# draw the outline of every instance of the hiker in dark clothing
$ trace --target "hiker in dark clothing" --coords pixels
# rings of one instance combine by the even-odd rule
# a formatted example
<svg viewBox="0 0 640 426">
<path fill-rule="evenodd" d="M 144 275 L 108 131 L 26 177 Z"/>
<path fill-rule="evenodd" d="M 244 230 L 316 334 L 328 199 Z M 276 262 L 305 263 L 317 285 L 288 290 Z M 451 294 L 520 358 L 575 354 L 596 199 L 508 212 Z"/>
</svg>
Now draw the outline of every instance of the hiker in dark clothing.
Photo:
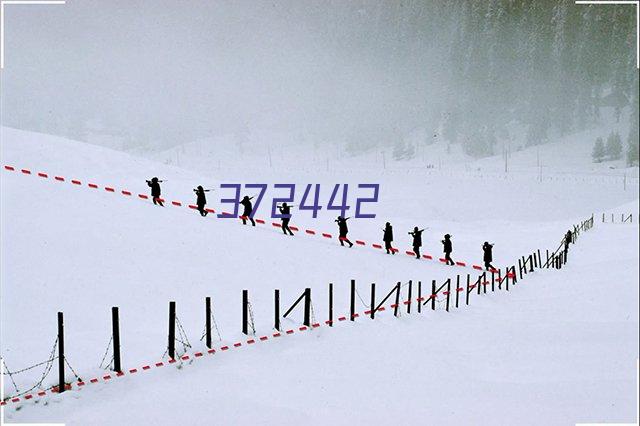
<svg viewBox="0 0 640 426">
<path fill-rule="evenodd" d="M 451 258 L 452 246 L 451 237 L 449 233 L 444 236 L 444 240 L 442 240 L 443 248 L 445 255 L 446 264 L 449 265 L 455 265 L 455 263 Z"/>
<path fill-rule="evenodd" d="M 251 202 L 250 200 L 254 198 L 252 197 L 244 196 L 244 197 L 240 203 L 244 206 L 244 210 L 242 216 L 241 216 L 243 224 L 244 225 L 245 225 L 248 218 L 251 222 L 254 227 L 255 226 L 255 222 L 251 215 L 253 211 L 253 207 Z"/>
<path fill-rule="evenodd" d="M 281 206 L 278 206 L 279 212 L 283 215 L 282 220 L 282 225 L 281 225 L 283 232 L 286 235 L 288 231 L 289 235 L 294 235 L 292 231 L 290 229 L 288 225 L 291 217 L 290 211 L 292 206 L 288 206 L 286 202 Z"/>
<path fill-rule="evenodd" d="M 395 254 L 395 250 L 391 245 L 392 240 L 393 242 L 393 232 L 391 224 L 387 222 L 384 229 L 383 230 L 383 240 L 385 243 L 386 254 L 390 254 L 388 253 Z"/>
<path fill-rule="evenodd" d="M 150 182 L 149 180 L 146 181 L 148 185 L 151 189 L 151 194 L 154 205 L 158 205 L 163 206 L 163 203 L 160 197 L 161 195 L 161 189 L 159 183 L 163 182 L 162 180 L 158 180 L 158 178 L 157 177 L 153 177 Z"/>
<path fill-rule="evenodd" d="M 414 228 L 413 232 L 411 232 L 407 233 L 413 237 L 413 250 L 416 255 L 416 259 L 420 259 L 421 255 L 420 254 L 420 248 L 422 244 L 422 233 L 425 229 L 419 230 L 418 227 L 414 227 Z"/>
<path fill-rule="evenodd" d="M 353 245 L 353 244 L 347 237 L 348 232 L 347 221 L 349 217 L 345 218 L 339 215 L 335 222 L 338 223 L 339 229 L 339 239 L 342 247 L 343 245 L 344 247 L 344 242 L 348 242 L 350 249 Z"/>
<path fill-rule="evenodd" d="M 196 194 L 197 198 L 196 204 L 197 206 L 197 210 L 200 212 L 201 216 L 205 217 L 208 213 L 205 209 L 205 206 L 207 202 L 206 199 L 205 192 L 209 192 L 210 190 L 209 189 L 205 190 L 202 186 L 198 186 L 197 188 L 193 190 Z"/>
<path fill-rule="evenodd" d="M 484 242 L 483 247 L 482 245 L 483 253 L 483 259 L 486 270 L 494 270 L 495 268 L 491 265 L 492 259 L 492 252 L 493 244 L 489 244 L 488 242 Z"/>
</svg>

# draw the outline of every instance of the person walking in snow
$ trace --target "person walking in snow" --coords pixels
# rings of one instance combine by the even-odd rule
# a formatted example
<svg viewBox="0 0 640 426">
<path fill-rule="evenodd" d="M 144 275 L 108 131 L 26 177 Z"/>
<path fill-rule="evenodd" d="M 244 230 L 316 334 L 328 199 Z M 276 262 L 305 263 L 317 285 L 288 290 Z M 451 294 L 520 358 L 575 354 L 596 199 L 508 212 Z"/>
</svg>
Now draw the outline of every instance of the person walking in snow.
<svg viewBox="0 0 640 426">
<path fill-rule="evenodd" d="M 344 247 L 344 242 L 348 242 L 350 249 L 353 245 L 353 244 L 347 237 L 348 231 L 347 220 L 350 219 L 349 217 L 345 218 L 339 215 L 335 221 L 337 224 L 338 222 L 339 232 L 339 239 L 342 247 L 343 245 Z"/>
<path fill-rule="evenodd" d="M 244 197 L 240 203 L 241 204 L 243 205 L 244 209 L 243 213 L 241 217 L 244 226 L 245 225 L 248 218 L 251 222 L 254 227 L 255 226 L 255 222 L 253 218 L 252 217 L 253 208 L 252 204 L 250 200 L 254 198 L 255 197 L 251 197 L 245 196 Z"/>
<path fill-rule="evenodd" d="M 414 253 L 416 254 L 416 259 L 420 259 L 421 255 L 420 254 L 420 248 L 422 244 L 422 233 L 425 229 L 419 230 L 418 227 L 414 227 L 414 228 L 413 232 L 411 232 L 407 233 L 413 237 L 413 242 L 412 244 Z"/>
<path fill-rule="evenodd" d="M 154 205 L 158 205 L 163 206 L 163 203 L 161 197 L 160 199 L 161 194 L 161 190 L 159 182 L 160 183 L 164 181 L 158 179 L 157 177 L 153 177 L 150 182 L 149 180 L 146 181 L 148 185 L 151 189 L 151 194 Z"/>
<path fill-rule="evenodd" d="M 444 240 L 441 241 L 443 245 L 443 250 L 445 254 L 445 258 L 447 266 L 448 265 L 455 265 L 454 261 L 451 259 L 452 247 L 451 237 L 449 233 L 444 236 Z"/>
<path fill-rule="evenodd" d="M 391 244 L 393 240 L 393 232 L 392 225 L 388 222 L 387 222 L 384 229 L 383 230 L 383 240 L 385 243 L 386 254 L 390 254 L 388 253 L 395 254 L 395 250 L 391 245 Z"/>
<path fill-rule="evenodd" d="M 288 231 L 288 233 L 293 236 L 294 235 L 288 225 L 291 217 L 290 210 L 291 212 L 291 206 L 287 205 L 286 201 L 282 206 L 278 206 L 281 215 L 283 215 L 282 219 L 282 223 L 281 226 L 284 234 L 286 235 Z"/>
<path fill-rule="evenodd" d="M 489 243 L 485 241 L 482 247 L 483 251 L 483 259 L 486 270 L 494 270 L 495 268 L 491 265 L 492 259 L 492 252 L 493 244 L 489 244 Z"/>
<path fill-rule="evenodd" d="M 205 217 L 208 213 L 205 209 L 206 203 L 207 203 L 205 193 L 210 191 L 209 189 L 205 190 L 202 186 L 198 186 L 197 188 L 193 190 L 196 194 L 197 198 L 196 204 L 197 206 L 197 210 L 200 212 L 201 216 Z"/>
</svg>

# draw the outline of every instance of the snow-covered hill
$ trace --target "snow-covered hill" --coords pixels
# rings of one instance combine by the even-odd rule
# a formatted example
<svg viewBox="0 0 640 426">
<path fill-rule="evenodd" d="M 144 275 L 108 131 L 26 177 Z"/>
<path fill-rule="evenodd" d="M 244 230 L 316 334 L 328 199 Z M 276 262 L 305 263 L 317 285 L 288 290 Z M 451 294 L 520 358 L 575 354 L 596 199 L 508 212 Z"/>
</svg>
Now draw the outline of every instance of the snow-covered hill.
<svg viewBox="0 0 640 426">
<path fill-rule="evenodd" d="M 566 227 L 594 213 L 617 208 L 638 213 L 638 194 L 612 181 L 586 183 L 577 178 L 556 185 L 525 178 L 502 179 L 489 175 L 422 170 L 377 172 L 365 167 L 350 171 L 289 168 L 280 163 L 271 168 L 248 159 L 222 159 L 220 167 L 184 169 L 85 144 L 2 127 L 2 163 L 18 167 L 17 172 L 1 171 L 2 233 L 2 356 L 13 371 L 46 359 L 56 334 L 55 312 L 65 311 L 67 358 L 84 379 L 102 374 L 99 365 L 110 337 L 110 306 L 120 306 L 124 365 L 136 367 L 160 359 L 166 347 L 167 303 L 176 300 L 179 318 L 193 346 L 189 353 L 202 350 L 204 296 L 211 296 L 224 345 L 240 340 L 241 290 L 249 289 L 258 336 L 272 332 L 274 288 L 281 289 L 283 306 L 291 304 L 305 287 L 311 287 L 315 319 L 326 320 L 328 283 L 335 284 L 335 313 L 348 313 L 348 280 L 355 279 L 366 302 L 370 283 L 376 283 L 382 296 L 397 282 L 439 280 L 470 271 L 401 255 L 411 244 L 406 232 L 415 226 L 427 227 L 424 251 L 439 257 L 442 234 L 453 234 L 456 258 L 479 264 L 482 241 L 494 241 L 496 266 L 505 266 L 535 249 L 555 249 Z M 374 322 L 368 319 L 265 342 L 176 367 L 169 367 L 18 406 L 5 406 L 5 421 L 61 421 L 70 424 L 130 423 L 189 424 L 210 418 L 222 423 L 305 423 L 422 422 L 441 424 L 562 424 L 583 421 L 629 421 L 635 412 L 635 360 L 637 356 L 638 226 L 601 225 L 581 237 L 565 270 L 537 272 L 512 290 L 475 298 L 471 306 L 454 312 L 431 311 L 395 319 L 387 312 Z M 134 195 L 149 192 L 144 179 L 161 176 L 165 199 L 193 203 L 192 187 L 225 183 L 321 183 L 325 189 L 337 184 L 380 183 L 380 202 L 370 209 L 379 217 L 351 221 L 351 237 L 380 243 L 384 221 L 393 222 L 399 254 L 391 257 L 366 247 L 342 248 L 336 240 L 302 234 L 287 238 L 274 226 L 243 227 L 235 219 L 202 218 L 188 207 L 156 207 Z M 334 212 L 323 209 L 318 219 L 294 210 L 293 225 L 335 233 Z M 14 378 L 22 390 L 39 378 L 39 369 Z M 134 197 L 104 191 L 105 185 L 132 191 Z M 210 207 L 219 210 L 220 192 L 210 193 Z M 285 321 L 285 327 L 298 326 L 300 313 Z M 13 384 L 4 380 L 4 393 L 14 393 Z M 63 183 L 51 178 L 57 174 L 67 177 Z M 38 170 L 49 173 L 50 178 L 37 177 Z M 20 167 L 34 171 L 30 176 L 20 172 Z M 100 185 L 97 190 L 86 186 L 90 181 Z M 53 375 L 43 385 L 56 384 Z M 529 415 L 538 405 L 539 417 Z M 277 195 L 270 187 L 267 198 Z"/>
</svg>

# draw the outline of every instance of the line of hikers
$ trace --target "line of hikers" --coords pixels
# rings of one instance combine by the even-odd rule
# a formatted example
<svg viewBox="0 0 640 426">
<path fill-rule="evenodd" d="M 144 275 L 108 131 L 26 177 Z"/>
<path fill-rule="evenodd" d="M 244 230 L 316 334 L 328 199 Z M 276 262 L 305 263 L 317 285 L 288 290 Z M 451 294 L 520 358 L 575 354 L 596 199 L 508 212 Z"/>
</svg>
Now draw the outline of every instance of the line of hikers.
<svg viewBox="0 0 640 426">
<path fill-rule="evenodd" d="M 285 235 L 294 235 L 289 226 L 291 215 L 291 207 L 286 202 L 277 206 L 282 216 L 281 229 Z M 253 206 L 251 200 L 255 197 L 244 196 L 240 203 L 243 207 L 243 212 L 240 218 L 245 226 L 248 219 L 254 227 L 255 222 L 252 216 Z M 207 202 L 205 192 L 213 191 L 199 186 L 193 190 L 196 195 L 196 203 L 197 209 L 204 218 L 208 213 L 205 207 Z M 347 219 L 339 215 L 335 221 L 338 225 L 340 245 L 344 246 L 345 242 L 352 248 L 354 244 L 347 238 L 348 230 Z M 393 226 L 387 221 L 382 230 L 386 253 L 394 255 L 397 250 L 392 247 L 393 237 Z M 417 260 L 421 258 L 420 250 L 422 246 L 422 233 L 426 230 L 414 227 L 413 231 L 408 233 L 412 238 L 413 251 Z M 155 177 L 146 181 L 151 190 L 154 205 L 164 206 L 160 197 L 161 191 L 159 183 L 163 181 Z M 488 270 L 495 269 L 491 263 L 493 259 L 493 245 L 485 241 L 482 246 L 484 266 Z M 442 243 L 447 265 L 456 265 L 451 256 L 453 248 L 450 234 L 445 234 Z M 565 255 L 568 250 L 569 244 L 574 239 L 570 229 L 565 236 L 564 243 Z"/>
</svg>

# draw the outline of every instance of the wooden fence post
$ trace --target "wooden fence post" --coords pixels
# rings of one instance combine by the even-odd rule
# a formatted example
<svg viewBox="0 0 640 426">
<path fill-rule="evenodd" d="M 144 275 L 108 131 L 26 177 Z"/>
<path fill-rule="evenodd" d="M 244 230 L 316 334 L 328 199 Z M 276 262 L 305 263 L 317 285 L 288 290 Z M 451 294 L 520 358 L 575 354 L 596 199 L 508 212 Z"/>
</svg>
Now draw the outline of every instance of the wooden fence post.
<svg viewBox="0 0 640 426">
<path fill-rule="evenodd" d="M 242 293 L 242 333 L 246 335 L 248 335 L 248 319 L 249 315 L 248 314 L 248 290 L 243 290 Z"/>
<path fill-rule="evenodd" d="M 65 378 L 65 371 L 64 366 L 65 362 L 64 345 L 64 328 L 63 315 L 62 311 L 57 313 L 58 337 L 58 368 L 59 376 L 58 383 L 59 381 L 58 392 L 60 393 L 64 392 L 66 387 Z"/>
<path fill-rule="evenodd" d="M 400 298 L 401 282 L 398 282 L 396 286 L 396 294 L 395 301 L 394 316 L 398 318 L 400 311 Z"/>
<path fill-rule="evenodd" d="M 408 287 L 408 292 L 407 309 L 407 313 L 410 314 L 411 312 L 412 294 L 412 280 L 409 280 Z"/>
<path fill-rule="evenodd" d="M 329 285 L 329 324 L 332 328 L 333 324 L 333 285 L 331 282 Z M 353 321 L 353 312 L 351 315 Z"/>
<path fill-rule="evenodd" d="M 418 299 L 417 297 L 418 302 L 417 307 L 418 313 L 421 313 L 422 301 L 422 289 L 421 282 L 419 279 L 418 284 Z"/>
<path fill-rule="evenodd" d="M 355 308 L 356 284 L 354 279 L 351 280 L 350 297 L 350 319 L 351 321 L 355 321 Z"/>
<path fill-rule="evenodd" d="M 275 330 L 280 331 L 281 326 L 280 325 L 280 290 L 275 288 L 274 293 L 274 326 Z"/>
<path fill-rule="evenodd" d="M 372 283 L 371 286 L 370 305 L 370 315 L 371 319 L 374 319 L 375 311 L 375 283 Z"/>
<path fill-rule="evenodd" d="M 434 280 L 432 280 L 432 287 L 431 298 L 432 310 L 435 310 L 436 296 L 435 291 L 436 293 L 436 281 Z"/>
<path fill-rule="evenodd" d="M 311 296 L 311 289 L 306 287 L 305 292 L 304 313 L 304 319 L 303 324 L 308 327 L 311 325 L 310 318 Z"/>
<path fill-rule="evenodd" d="M 174 300 L 169 303 L 169 324 L 168 347 L 168 354 L 170 359 L 175 359 L 175 328 L 176 308 L 176 304 Z"/>
<path fill-rule="evenodd" d="M 118 372 L 122 372 L 121 365 L 120 340 L 119 325 L 119 311 L 118 307 L 112 307 L 112 329 L 113 343 L 114 371 Z"/>
</svg>

